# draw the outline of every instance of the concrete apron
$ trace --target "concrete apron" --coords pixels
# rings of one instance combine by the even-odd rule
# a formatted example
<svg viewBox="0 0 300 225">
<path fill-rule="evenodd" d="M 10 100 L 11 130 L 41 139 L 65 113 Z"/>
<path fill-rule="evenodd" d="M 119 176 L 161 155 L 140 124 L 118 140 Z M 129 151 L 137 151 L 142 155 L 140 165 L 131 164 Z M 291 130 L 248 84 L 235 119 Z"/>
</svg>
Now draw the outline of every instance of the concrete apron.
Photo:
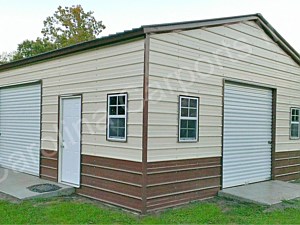
<svg viewBox="0 0 300 225">
<path fill-rule="evenodd" d="M 0 168 L 0 192 L 18 199 L 21 200 L 36 198 L 47 198 L 52 197 L 69 195 L 75 192 L 75 189 L 72 187 L 41 179 L 38 177 L 18 172 L 14 171 L 8 169 Z M 56 191 L 40 193 L 34 192 L 29 190 L 28 187 L 35 185 L 39 185 L 40 184 L 54 184 L 62 188 Z"/>
<path fill-rule="evenodd" d="M 300 198 L 300 185 L 281 181 L 268 181 L 266 182 L 256 183 L 243 186 L 234 187 L 221 190 L 218 195 L 220 196 L 238 200 L 265 205 L 269 205 L 267 206 L 278 204 L 286 200 L 290 200 Z"/>
</svg>

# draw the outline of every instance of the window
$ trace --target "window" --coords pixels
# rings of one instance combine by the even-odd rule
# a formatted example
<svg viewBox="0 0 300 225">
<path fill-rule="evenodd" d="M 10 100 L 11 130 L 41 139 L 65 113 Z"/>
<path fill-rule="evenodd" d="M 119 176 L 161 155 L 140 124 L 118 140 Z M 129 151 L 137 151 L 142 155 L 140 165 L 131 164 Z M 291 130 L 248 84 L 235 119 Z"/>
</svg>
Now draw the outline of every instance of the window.
<svg viewBox="0 0 300 225">
<path fill-rule="evenodd" d="M 108 119 L 107 123 L 108 123 L 107 135 L 107 139 L 109 140 L 122 141 L 126 141 L 127 137 L 127 94 L 114 94 L 112 95 L 108 95 L 108 105 L 107 110 L 108 108 Z"/>
<path fill-rule="evenodd" d="M 300 112 L 300 108 L 291 108 L 291 120 L 290 131 L 290 135 L 292 139 L 299 139 L 299 135 L 300 131 L 299 126 Z"/>
<path fill-rule="evenodd" d="M 182 142 L 191 142 L 198 141 L 198 124 L 199 98 L 195 97 L 190 97 L 180 96 L 179 105 L 179 141 Z"/>
</svg>

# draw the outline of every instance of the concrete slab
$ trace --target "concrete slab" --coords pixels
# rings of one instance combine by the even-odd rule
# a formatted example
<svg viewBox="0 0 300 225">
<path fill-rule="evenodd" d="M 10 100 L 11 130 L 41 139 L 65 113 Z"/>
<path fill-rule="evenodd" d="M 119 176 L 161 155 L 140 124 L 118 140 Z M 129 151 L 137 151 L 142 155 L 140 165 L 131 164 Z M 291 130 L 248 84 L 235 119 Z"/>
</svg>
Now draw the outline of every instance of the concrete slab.
<svg viewBox="0 0 300 225">
<path fill-rule="evenodd" d="M 256 203 L 264 205 L 274 205 L 280 203 L 285 200 L 290 200 L 300 198 L 300 185 L 281 181 L 269 181 L 242 186 L 230 188 L 225 189 L 219 192 L 219 196 L 221 196 L 248 202 Z"/>
<path fill-rule="evenodd" d="M 35 198 L 45 198 L 58 196 L 69 195 L 74 193 L 75 189 L 72 187 L 41 179 L 38 177 L 6 169 L 0 167 L 0 192 L 11 196 L 20 200 L 30 199 Z M 42 193 L 33 192 L 28 189 L 28 187 L 40 184 L 54 184 L 62 188 L 59 190 L 50 192 Z"/>
</svg>

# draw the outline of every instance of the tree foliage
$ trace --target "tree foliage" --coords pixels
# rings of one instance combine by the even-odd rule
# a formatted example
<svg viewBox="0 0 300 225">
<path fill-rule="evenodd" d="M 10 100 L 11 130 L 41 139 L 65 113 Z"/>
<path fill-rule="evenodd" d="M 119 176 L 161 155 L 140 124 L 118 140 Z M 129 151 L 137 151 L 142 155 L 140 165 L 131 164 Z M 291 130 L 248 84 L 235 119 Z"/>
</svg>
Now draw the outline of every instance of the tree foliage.
<svg viewBox="0 0 300 225">
<path fill-rule="evenodd" d="M 85 12 L 81 5 L 78 5 L 70 7 L 65 7 L 59 6 L 53 15 L 46 18 L 44 22 L 44 27 L 41 32 L 43 36 L 42 38 L 38 38 L 35 40 L 24 40 L 22 43 L 18 44 L 18 47 L 16 51 L 11 53 L 3 53 L 0 57 L 0 64 L 6 63 L 10 61 L 23 59 L 29 57 L 40 54 L 60 48 L 66 47 L 72 45 L 83 42 L 92 40 L 97 38 L 100 33 L 105 29 L 105 25 L 103 25 L 102 21 L 97 21 L 95 17 L 93 16 L 94 12 L 92 11 Z"/>
<path fill-rule="evenodd" d="M 102 31 L 105 27 L 101 21 L 97 21 L 93 15 L 94 12 L 90 11 L 85 13 L 81 5 L 76 6 L 68 7 L 64 7 L 59 6 L 57 10 L 52 17 L 47 17 L 44 23 L 44 28 L 42 29 L 42 33 L 45 39 L 57 45 L 59 48 L 64 47 L 78 43 L 95 39 Z"/>
<path fill-rule="evenodd" d="M 51 51 L 56 49 L 56 45 L 50 42 L 45 39 L 38 38 L 34 41 L 30 40 L 26 40 L 19 44 L 18 45 L 17 51 L 13 54 L 12 60 L 19 60 L 25 58 L 31 57 L 45 52 Z"/>
<path fill-rule="evenodd" d="M 12 53 L 3 52 L 0 56 L 0 65 L 3 64 L 10 62 L 12 59 Z"/>
</svg>

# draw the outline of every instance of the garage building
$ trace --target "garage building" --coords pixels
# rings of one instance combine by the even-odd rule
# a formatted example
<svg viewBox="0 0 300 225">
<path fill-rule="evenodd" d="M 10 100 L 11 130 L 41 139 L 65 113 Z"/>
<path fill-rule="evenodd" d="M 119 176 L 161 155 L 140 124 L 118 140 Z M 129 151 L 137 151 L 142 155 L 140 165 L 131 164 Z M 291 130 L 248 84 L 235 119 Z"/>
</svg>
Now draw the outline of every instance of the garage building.
<svg viewBox="0 0 300 225">
<path fill-rule="evenodd" d="M 300 56 L 260 14 L 187 22 L 146 26 L 7 64 L 0 65 L 0 166 L 77 187 L 77 194 L 141 213 L 145 213 L 215 196 L 220 189 L 269 180 L 292 180 L 300 178 Z"/>
</svg>

